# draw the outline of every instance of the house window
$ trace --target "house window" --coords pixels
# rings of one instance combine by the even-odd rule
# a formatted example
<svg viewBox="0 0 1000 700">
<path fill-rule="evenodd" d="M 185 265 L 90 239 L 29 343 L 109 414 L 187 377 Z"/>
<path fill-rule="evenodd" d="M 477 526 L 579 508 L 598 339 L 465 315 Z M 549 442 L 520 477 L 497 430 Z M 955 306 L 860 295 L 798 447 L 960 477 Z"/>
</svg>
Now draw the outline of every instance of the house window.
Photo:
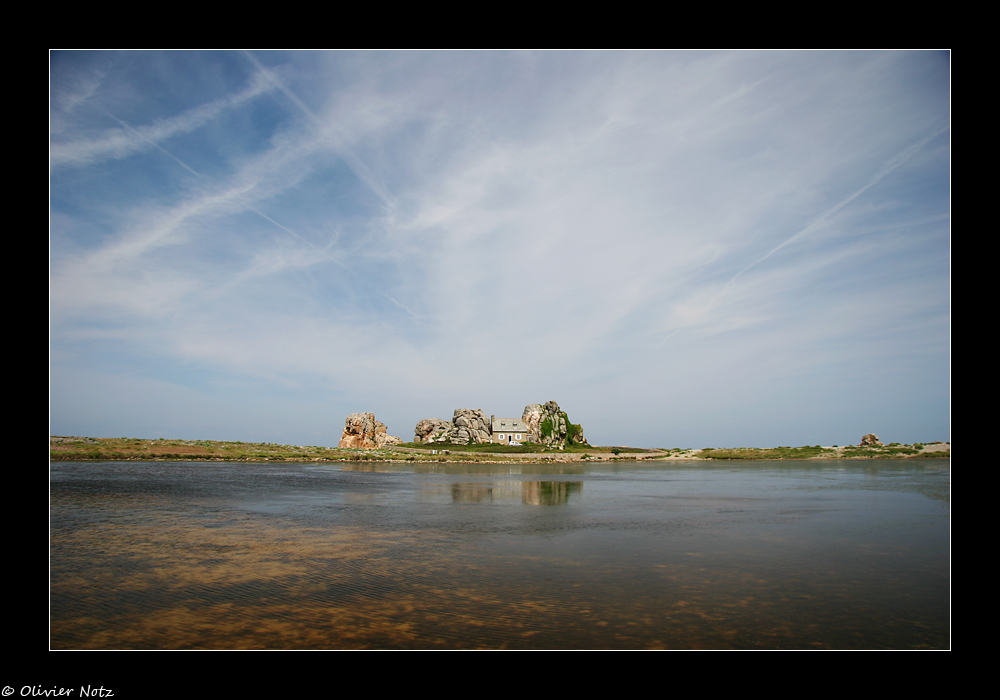
<svg viewBox="0 0 1000 700">
<path fill-rule="evenodd" d="M 504 434 L 500 433 L 498 437 L 499 440 L 502 441 L 504 440 Z"/>
<path fill-rule="evenodd" d="M 520 441 L 521 439 L 521 435 L 516 433 L 515 438 L 516 441 Z"/>
</svg>

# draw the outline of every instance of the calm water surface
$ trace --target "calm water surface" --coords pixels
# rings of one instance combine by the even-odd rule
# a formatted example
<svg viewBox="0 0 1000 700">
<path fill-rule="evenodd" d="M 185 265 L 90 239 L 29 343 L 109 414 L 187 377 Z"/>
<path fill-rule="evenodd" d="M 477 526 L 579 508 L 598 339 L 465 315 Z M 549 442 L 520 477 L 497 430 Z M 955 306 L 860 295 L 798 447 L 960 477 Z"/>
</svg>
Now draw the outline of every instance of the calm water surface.
<svg viewBox="0 0 1000 700">
<path fill-rule="evenodd" d="M 51 463 L 51 644 L 53 648 L 331 648 L 583 648 L 606 649 L 948 648 L 950 644 L 950 476 L 948 460 L 878 461 L 528 465 L 339 466 L 202 463 Z"/>
</svg>

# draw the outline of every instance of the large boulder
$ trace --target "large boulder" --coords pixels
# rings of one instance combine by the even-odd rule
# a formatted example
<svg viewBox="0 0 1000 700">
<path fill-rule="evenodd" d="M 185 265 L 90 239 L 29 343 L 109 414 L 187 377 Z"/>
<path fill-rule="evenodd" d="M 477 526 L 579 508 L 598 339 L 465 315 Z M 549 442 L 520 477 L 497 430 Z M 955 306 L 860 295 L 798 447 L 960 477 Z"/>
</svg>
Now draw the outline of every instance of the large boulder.
<svg viewBox="0 0 1000 700">
<path fill-rule="evenodd" d="M 414 442 L 425 442 L 430 443 L 444 440 L 453 425 L 449 422 L 441 419 L 425 419 L 418 422 L 415 428 Z"/>
<path fill-rule="evenodd" d="M 875 434 L 866 434 L 859 443 L 859 447 L 866 447 L 883 446 L 879 439 Z"/>
<path fill-rule="evenodd" d="M 491 424 L 489 418 L 479 409 L 456 409 L 451 423 L 438 419 L 425 419 L 420 421 L 415 428 L 415 442 L 445 442 L 457 444 L 479 444 L 491 442 Z"/>
<path fill-rule="evenodd" d="M 527 425 L 528 439 L 529 442 L 541 442 L 540 427 L 542 412 L 542 406 L 539 404 L 528 404 L 523 411 L 522 418 Z"/>
<path fill-rule="evenodd" d="M 492 430 L 490 420 L 481 409 L 456 409 L 452 421 L 452 426 L 449 436 L 450 442 L 457 444 L 479 444 L 491 442 Z"/>
<path fill-rule="evenodd" d="M 388 435 L 386 426 L 375 418 L 373 412 L 351 414 L 346 420 L 344 429 L 338 447 L 345 448 L 374 449 L 393 444 L 398 444 L 403 441 L 395 436 Z"/>
</svg>

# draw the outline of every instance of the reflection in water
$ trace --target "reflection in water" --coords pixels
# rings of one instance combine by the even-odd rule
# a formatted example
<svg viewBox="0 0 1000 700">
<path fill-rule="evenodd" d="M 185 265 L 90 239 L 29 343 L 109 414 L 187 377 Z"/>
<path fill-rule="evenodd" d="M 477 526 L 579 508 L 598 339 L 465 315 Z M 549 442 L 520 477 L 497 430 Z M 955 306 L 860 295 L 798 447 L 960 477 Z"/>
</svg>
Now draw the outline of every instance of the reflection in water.
<svg viewBox="0 0 1000 700">
<path fill-rule="evenodd" d="M 458 471 L 420 474 L 410 470 L 347 471 L 307 465 L 227 465 L 112 463 L 54 464 L 51 469 L 51 643 L 54 648 L 896 648 L 948 648 L 949 638 L 948 462 L 915 466 L 833 464 L 824 467 L 784 465 L 596 467 L 567 482 L 540 465 L 531 481 L 529 466 L 517 465 L 521 472 Z"/>
<path fill-rule="evenodd" d="M 446 462 L 447 463 L 420 463 L 401 465 L 397 463 L 375 463 L 332 467 L 307 465 L 307 469 L 321 471 L 344 471 L 378 473 L 397 473 L 404 471 L 418 474 L 467 475 L 582 475 L 588 472 L 586 463 L 580 462 L 535 464 L 515 463 L 507 464 Z"/>
<path fill-rule="evenodd" d="M 508 494 L 501 493 L 501 487 L 494 487 L 493 485 L 471 484 L 464 484 L 461 483 L 452 485 L 451 490 L 453 503 L 480 503 L 493 502 L 495 488 L 497 498 L 501 498 L 505 495 L 509 498 L 513 493 L 513 489 L 507 488 Z"/>
<path fill-rule="evenodd" d="M 522 482 L 522 503 L 529 505 L 564 505 L 568 503 L 571 494 L 578 494 L 582 491 L 583 483 L 579 481 L 572 482 L 564 481 L 532 481 L 530 482 Z"/>
<path fill-rule="evenodd" d="M 571 494 L 582 493 L 583 481 L 512 481 L 501 484 L 456 483 L 451 486 L 452 499 L 454 503 L 490 503 L 496 501 L 519 501 L 526 505 L 564 505 L 568 503 Z"/>
</svg>

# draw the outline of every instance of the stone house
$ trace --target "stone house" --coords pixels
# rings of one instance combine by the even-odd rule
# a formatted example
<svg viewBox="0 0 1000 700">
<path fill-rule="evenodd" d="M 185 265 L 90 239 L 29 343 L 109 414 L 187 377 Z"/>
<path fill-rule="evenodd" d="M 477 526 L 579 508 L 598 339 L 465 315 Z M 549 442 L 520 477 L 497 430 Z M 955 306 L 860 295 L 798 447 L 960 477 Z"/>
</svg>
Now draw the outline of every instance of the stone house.
<svg viewBox="0 0 1000 700">
<path fill-rule="evenodd" d="M 509 444 L 512 442 L 523 442 L 529 439 L 527 423 L 523 419 L 515 418 L 502 418 L 498 419 L 494 416 L 491 416 L 491 442 L 495 444 Z"/>
</svg>

